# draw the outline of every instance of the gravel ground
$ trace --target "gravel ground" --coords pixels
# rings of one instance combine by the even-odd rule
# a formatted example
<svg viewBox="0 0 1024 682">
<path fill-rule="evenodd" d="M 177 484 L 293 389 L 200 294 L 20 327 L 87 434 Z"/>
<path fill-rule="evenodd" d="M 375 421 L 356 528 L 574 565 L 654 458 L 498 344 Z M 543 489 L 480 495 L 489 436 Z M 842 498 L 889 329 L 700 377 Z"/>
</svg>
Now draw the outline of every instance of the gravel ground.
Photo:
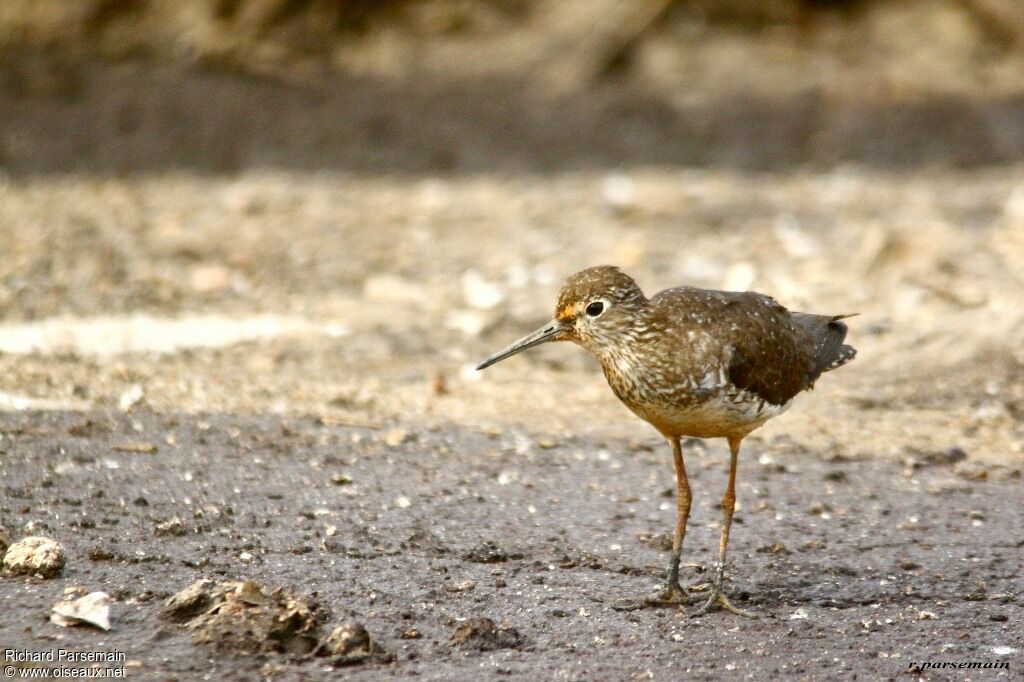
<svg viewBox="0 0 1024 682">
<path fill-rule="evenodd" d="M 194 644 L 204 630 L 177 623 L 167 616 L 164 600 L 199 579 L 252 579 L 269 589 L 282 586 L 314 604 L 318 632 L 355 618 L 388 655 L 343 669 L 347 679 L 449 679 L 475 676 L 546 679 L 764 679 L 781 675 L 803 679 L 897 679 L 916 661 L 1006 661 L 1010 670 L 925 673 L 923 679 L 1013 679 L 1024 644 L 1024 606 L 1020 603 L 1022 534 L 1019 474 L 995 468 L 984 478 L 942 462 L 905 470 L 883 460 L 833 458 L 781 447 L 749 447 L 741 465 L 730 586 L 740 603 L 763 616 L 752 621 L 719 612 L 694 618 L 674 608 L 622 613 L 611 608 L 615 599 L 649 593 L 659 581 L 674 512 L 668 449 L 557 436 L 536 439 L 514 430 L 482 432 L 391 424 L 380 430 L 324 425 L 315 420 L 223 415 L 68 413 L 5 414 L 0 418 L 3 492 L 0 520 L 17 536 L 27 532 L 58 538 L 68 552 L 68 565 L 56 580 L 3 579 L 0 642 L 33 650 L 64 648 L 125 652 L 129 674 L 140 678 L 301 679 L 333 669 L 331 658 L 237 651 L 229 642 Z M 726 472 L 725 447 L 694 442 L 687 447 L 697 501 L 684 556 L 695 564 L 710 562 L 717 540 L 717 502 Z M 112 631 L 60 628 L 45 621 L 49 608 L 72 585 L 115 596 Z M 685 581 L 698 585 L 707 574 L 697 566 L 685 568 Z M 498 629 L 480 634 L 478 618 L 491 618 Z"/>
</svg>

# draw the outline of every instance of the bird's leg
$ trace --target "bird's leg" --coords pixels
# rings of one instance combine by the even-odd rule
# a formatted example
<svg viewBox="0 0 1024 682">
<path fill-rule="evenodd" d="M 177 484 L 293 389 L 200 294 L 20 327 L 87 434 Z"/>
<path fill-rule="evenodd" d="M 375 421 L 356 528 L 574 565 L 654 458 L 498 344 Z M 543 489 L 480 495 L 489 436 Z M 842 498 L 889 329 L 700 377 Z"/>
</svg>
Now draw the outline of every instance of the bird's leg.
<svg viewBox="0 0 1024 682">
<path fill-rule="evenodd" d="M 747 617 L 756 617 L 756 614 L 735 607 L 726 596 L 723 587 L 727 548 L 735 504 L 735 478 L 739 451 L 742 438 L 729 437 L 728 441 L 731 455 L 730 466 L 727 488 L 721 504 L 723 512 L 723 524 L 720 538 L 719 555 L 711 588 L 711 595 L 705 603 L 694 615 L 698 615 L 706 613 L 717 605 L 735 614 Z"/>
<path fill-rule="evenodd" d="M 672 554 L 667 571 L 665 588 L 661 593 L 647 600 L 654 605 L 676 605 L 688 603 L 692 600 L 679 582 L 679 571 L 683 544 L 692 498 L 684 463 L 679 437 L 673 437 L 669 439 L 673 452 L 673 458 L 677 481 L 677 519 L 673 535 Z"/>
<path fill-rule="evenodd" d="M 677 481 L 677 520 L 673 537 L 672 556 L 667 571 L 665 588 L 654 595 L 643 599 L 626 599 L 618 601 L 615 607 L 619 610 L 633 610 L 653 606 L 668 606 L 692 603 L 693 599 L 679 583 L 679 571 L 682 548 L 686 527 L 691 505 L 691 493 L 685 469 L 679 437 L 671 437 L 670 442 L 672 448 Z"/>
</svg>

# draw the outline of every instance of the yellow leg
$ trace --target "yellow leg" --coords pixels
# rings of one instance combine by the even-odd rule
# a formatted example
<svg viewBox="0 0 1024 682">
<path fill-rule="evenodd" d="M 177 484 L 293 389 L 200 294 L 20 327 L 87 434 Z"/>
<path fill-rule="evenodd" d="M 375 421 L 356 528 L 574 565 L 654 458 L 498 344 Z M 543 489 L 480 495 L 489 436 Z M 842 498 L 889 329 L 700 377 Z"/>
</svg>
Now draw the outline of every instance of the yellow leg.
<svg viewBox="0 0 1024 682">
<path fill-rule="evenodd" d="M 756 617 L 756 614 L 735 607 L 727 598 L 723 588 L 727 549 L 735 505 L 735 481 L 739 450 L 742 439 L 729 437 L 728 441 L 731 455 L 730 466 L 727 488 L 722 500 L 723 522 L 720 538 L 719 553 L 710 596 L 707 601 L 694 615 L 699 615 L 707 612 L 717 605 L 735 614 L 747 617 Z"/>
<path fill-rule="evenodd" d="M 667 571 L 665 589 L 653 596 L 638 600 L 634 599 L 620 600 L 615 607 L 620 610 L 632 610 L 653 606 L 670 606 L 691 603 L 693 600 L 679 583 L 679 570 L 683 543 L 692 499 L 682 454 L 679 437 L 670 437 L 669 441 L 673 451 L 673 458 L 677 481 L 677 520 L 673 537 L 672 556 Z"/>
<path fill-rule="evenodd" d="M 679 569 L 683 544 L 692 498 L 681 449 L 680 439 L 676 437 L 669 440 L 673 450 L 673 456 L 677 482 L 677 520 L 673 536 L 672 555 L 667 574 L 667 583 L 666 587 L 668 591 L 681 590 L 679 583 Z"/>
</svg>

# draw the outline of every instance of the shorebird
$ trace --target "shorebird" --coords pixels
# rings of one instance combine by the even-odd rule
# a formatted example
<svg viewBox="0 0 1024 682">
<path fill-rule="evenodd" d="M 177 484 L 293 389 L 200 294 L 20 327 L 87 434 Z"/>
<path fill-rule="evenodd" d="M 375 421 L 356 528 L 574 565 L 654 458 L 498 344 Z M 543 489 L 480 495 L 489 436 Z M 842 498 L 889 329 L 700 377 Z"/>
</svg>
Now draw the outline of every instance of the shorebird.
<svg viewBox="0 0 1024 682">
<path fill-rule="evenodd" d="M 684 286 L 665 290 L 648 299 L 632 278 L 613 265 L 588 268 L 569 277 L 561 288 L 552 321 L 481 362 L 478 371 L 521 352 L 547 342 L 572 340 L 598 358 L 613 393 L 636 415 L 653 425 L 671 444 L 677 483 L 677 519 L 664 591 L 638 602 L 642 605 L 681 605 L 692 601 L 679 582 L 680 559 L 692 499 L 681 446 L 681 437 L 727 438 L 731 456 L 727 487 L 721 502 L 722 520 L 718 557 L 708 597 L 696 614 L 704 613 L 717 606 L 742 616 L 754 616 L 730 603 L 724 588 L 726 555 L 735 505 L 735 479 L 741 442 L 749 433 L 788 409 L 799 392 L 812 388 L 822 373 L 842 366 L 855 357 L 856 349 L 843 343 L 847 332 L 843 314 L 833 316 L 791 312 L 767 295 L 753 292 L 724 292 Z"/>
</svg>

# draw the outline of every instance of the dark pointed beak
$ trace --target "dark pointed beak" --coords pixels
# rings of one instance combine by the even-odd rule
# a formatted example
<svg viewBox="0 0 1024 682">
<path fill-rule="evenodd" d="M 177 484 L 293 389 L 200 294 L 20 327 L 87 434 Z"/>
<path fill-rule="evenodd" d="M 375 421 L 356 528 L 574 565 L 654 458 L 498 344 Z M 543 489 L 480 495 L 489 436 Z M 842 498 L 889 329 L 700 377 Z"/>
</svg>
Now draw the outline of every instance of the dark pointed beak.
<svg viewBox="0 0 1024 682">
<path fill-rule="evenodd" d="M 558 340 L 560 335 L 566 330 L 563 324 L 557 320 L 553 320 L 541 328 L 515 342 L 506 348 L 487 358 L 476 367 L 477 370 L 482 370 L 500 361 L 546 342 Z"/>
</svg>

